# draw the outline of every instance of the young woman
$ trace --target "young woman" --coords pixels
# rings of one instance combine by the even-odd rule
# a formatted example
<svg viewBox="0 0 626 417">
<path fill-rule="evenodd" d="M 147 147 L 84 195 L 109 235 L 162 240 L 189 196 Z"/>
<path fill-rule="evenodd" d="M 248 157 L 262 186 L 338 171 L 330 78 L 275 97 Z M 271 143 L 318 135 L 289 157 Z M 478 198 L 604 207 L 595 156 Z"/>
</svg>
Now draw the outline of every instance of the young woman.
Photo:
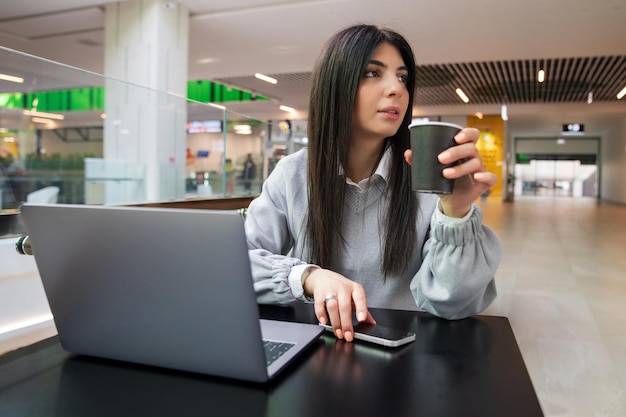
<svg viewBox="0 0 626 417">
<path fill-rule="evenodd" d="M 259 302 L 285 304 L 299 300 L 314 302 L 316 315 L 322 324 L 331 323 L 337 337 L 351 341 L 353 337 L 353 314 L 360 321 L 375 322 L 367 307 L 421 310 L 449 319 L 463 318 L 483 311 L 496 296 L 494 275 L 500 260 L 501 246 L 496 234 L 483 224 L 481 210 L 472 203 L 498 180 L 494 173 L 487 173 L 475 145 L 479 135 L 476 129 L 463 129 L 455 138 L 458 145 L 438 155 L 441 163 L 459 162 L 443 172 L 445 177 L 457 179 L 451 195 L 416 194 L 411 188 L 410 167 L 411 157 L 409 134 L 416 68 L 411 48 L 401 34 L 369 25 L 357 25 L 338 32 L 326 44 L 313 70 L 308 125 L 309 147 L 283 158 L 263 185 L 262 194 L 249 205 L 245 224 L 253 275 Z"/>
</svg>

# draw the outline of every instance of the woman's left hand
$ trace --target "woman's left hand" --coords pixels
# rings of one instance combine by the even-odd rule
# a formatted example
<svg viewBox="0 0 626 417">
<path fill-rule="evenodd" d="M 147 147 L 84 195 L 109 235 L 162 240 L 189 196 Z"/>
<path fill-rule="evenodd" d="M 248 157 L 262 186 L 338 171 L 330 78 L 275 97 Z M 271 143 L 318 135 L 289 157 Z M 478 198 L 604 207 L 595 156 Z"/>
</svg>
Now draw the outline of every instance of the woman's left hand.
<svg viewBox="0 0 626 417">
<path fill-rule="evenodd" d="M 497 183 L 498 179 L 495 174 L 487 171 L 476 146 L 481 132 L 474 128 L 464 128 L 454 138 L 458 145 L 449 148 L 438 155 L 439 163 L 445 164 L 458 163 L 454 166 L 444 169 L 442 174 L 445 178 L 456 179 L 452 194 L 440 195 L 443 212 L 448 217 L 464 217 L 469 211 L 474 201 L 489 188 Z M 405 158 L 410 165 L 412 158 L 411 149 L 405 151 Z"/>
</svg>

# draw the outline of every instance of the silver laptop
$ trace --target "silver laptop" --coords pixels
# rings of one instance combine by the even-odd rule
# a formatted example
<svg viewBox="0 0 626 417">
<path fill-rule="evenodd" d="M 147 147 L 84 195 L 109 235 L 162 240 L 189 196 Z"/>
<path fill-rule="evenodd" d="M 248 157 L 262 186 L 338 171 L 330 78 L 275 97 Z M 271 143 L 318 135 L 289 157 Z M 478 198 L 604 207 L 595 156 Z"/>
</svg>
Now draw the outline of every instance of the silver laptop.
<svg viewBox="0 0 626 417">
<path fill-rule="evenodd" d="M 260 319 L 253 284 L 242 218 L 237 212 L 182 209 L 114 207 L 78 205 L 45 205 L 25 204 L 20 210 L 62 345 L 69 352 L 263 383 L 277 374 L 299 353 L 319 337 L 323 330 L 322 326 Z"/>
</svg>

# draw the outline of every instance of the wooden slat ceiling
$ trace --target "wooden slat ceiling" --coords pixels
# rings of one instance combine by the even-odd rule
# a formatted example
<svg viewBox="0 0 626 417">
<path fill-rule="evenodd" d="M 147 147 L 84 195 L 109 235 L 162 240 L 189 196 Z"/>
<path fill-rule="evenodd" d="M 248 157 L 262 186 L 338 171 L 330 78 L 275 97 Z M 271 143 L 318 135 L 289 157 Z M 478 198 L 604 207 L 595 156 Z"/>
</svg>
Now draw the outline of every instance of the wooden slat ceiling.
<svg viewBox="0 0 626 417">
<path fill-rule="evenodd" d="M 456 88 L 461 88 L 470 99 L 470 103 L 484 104 L 573 103 L 586 103 L 591 92 L 593 101 L 600 102 L 616 101 L 616 95 L 626 84 L 626 56 L 608 56 L 480 62 L 422 65 L 417 67 L 416 106 L 441 106 L 463 104 L 455 92 Z M 305 103 L 308 96 L 310 73 L 298 73 L 294 74 L 269 74 L 278 80 L 278 84 L 270 87 L 266 84 L 252 77 L 223 78 L 216 81 L 282 100 L 299 96 Z M 546 72 L 546 80 L 542 83 L 537 82 L 537 73 L 541 68 Z"/>
<path fill-rule="evenodd" d="M 512 103 L 516 104 L 533 103 L 557 103 L 586 102 L 591 92 L 594 101 L 614 101 L 618 92 L 626 85 L 626 56 L 606 56 L 602 57 L 547 59 L 537 60 L 502 61 L 419 66 L 417 78 L 418 90 L 416 97 L 417 105 L 452 105 L 460 103 L 455 91 L 457 87 L 461 88 L 474 104 L 488 104 Z M 541 68 L 546 72 L 546 80 L 542 83 L 537 82 L 537 73 Z"/>
</svg>

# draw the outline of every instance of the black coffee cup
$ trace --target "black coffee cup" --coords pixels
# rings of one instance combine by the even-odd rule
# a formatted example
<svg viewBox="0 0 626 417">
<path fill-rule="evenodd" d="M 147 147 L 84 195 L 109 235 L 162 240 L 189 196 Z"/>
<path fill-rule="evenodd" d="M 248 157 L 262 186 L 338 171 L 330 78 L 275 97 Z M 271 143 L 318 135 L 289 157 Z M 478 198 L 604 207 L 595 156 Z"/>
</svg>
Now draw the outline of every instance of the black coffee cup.
<svg viewBox="0 0 626 417">
<path fill-rule="evenodd" d="M 452 193 L 455 180 L 444 178 L 442 172 L 445 168 L 453 166 L 455 164 L 441 164 L 437 157 L 443 151 L 458 144 L 454 141 L 454 137 L 463 127 L 454 124 L 442 122 L 422 122 L 409 125 L 411 139 L 412 161 L 412 186 L 413 190 L 425 193 L 448 194 Z"/>
</svg>

